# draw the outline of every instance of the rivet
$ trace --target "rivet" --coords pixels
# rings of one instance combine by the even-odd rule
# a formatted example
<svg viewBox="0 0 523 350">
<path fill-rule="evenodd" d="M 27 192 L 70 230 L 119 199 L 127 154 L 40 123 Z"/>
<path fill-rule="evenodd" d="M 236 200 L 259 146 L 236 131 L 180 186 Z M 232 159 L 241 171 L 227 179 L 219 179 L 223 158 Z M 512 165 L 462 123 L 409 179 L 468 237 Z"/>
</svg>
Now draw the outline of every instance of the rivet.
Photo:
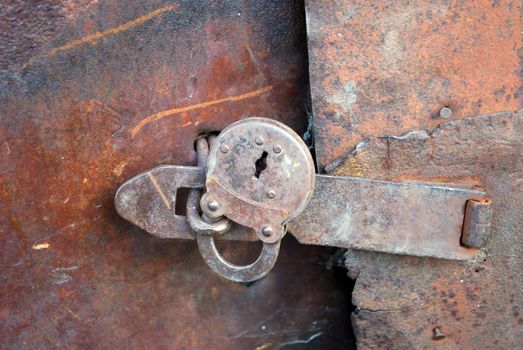
<svg viewBox="0 0 523 350">
<path fill-rule="evenodd" d="M 450 118 L 452 114 L 452 110 L 448 107 L 444 107 L 440 110 L 439 114 L 441 118 L 446 119 Z"/>
<path fill-rule="evenodd" d="M 443 333 L 439 327 L 435 327 L 433 330 L 433 334 L 432 339 L 435 340 L 440 340 L 445 338 L 445 334 Z"/>
<path fill-rule="evenodd" d="M 267 194 L 268 198 L 272 199 L 276 197 L 275 196 L 276 194 L 274 190 L 269 190 Z"/>
<path fill-rule="evenodd" d="M 226 144 L 222 144 L 220 147 L 221 152 L 225 154 L 229 152 L 229 148 Z"/>
<path fill-rule="evenodd" d="M 261 136 L 257 136 L 255 140 L 255 143 L 258 145 L 262 145 L 264 142 L 265 141 L 263 137 Z"/>
<path fill-rule="evenodd" d="M 219 208 L 219 203 L 215 200 L 211 200 L 207 202 L 207 206 L 209 210 L 214 211 L 218 210 Z"/>
<path fill-rule="evenodd" d="M 268 226 L 264 226 L 262 229 L 262 233 L 265 237 L 269 237 L 273 234 L 273 230 L 272 227 Z"/>
<path fill-rule="evenodd" d="M 277 144 L 278 145 L 274 145 L 273 149 L 274 153 L 278 154 L 282 152 L 282 148 L 281 146 Z"/>
</svg>

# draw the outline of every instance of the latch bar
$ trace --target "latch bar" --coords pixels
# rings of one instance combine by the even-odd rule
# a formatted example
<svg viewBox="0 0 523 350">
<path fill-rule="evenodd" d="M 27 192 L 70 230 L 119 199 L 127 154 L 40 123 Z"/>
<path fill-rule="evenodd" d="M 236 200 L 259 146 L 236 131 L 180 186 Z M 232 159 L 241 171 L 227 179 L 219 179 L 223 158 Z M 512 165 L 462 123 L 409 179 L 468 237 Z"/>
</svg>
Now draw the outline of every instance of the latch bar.
<svg viewBox="0 0 523 350">
<path fill-rule="evenodd" d="M 480 201 L 485 199 L 485 193 L 480 191 L 412 183 L 399 183 L 348 177 L 317 175 L 314 194 L 307 207 L 301 215 L 289 223 L 288 230 L 297 238 L 300 243 L 378 251 L 387 253 L 429 257 L 456 260 L 466 260 L 474 257 L 478 249 L 461 246 L 460 241 L 464 221 L 466 202 L 472 199 Z"/>
</svg>

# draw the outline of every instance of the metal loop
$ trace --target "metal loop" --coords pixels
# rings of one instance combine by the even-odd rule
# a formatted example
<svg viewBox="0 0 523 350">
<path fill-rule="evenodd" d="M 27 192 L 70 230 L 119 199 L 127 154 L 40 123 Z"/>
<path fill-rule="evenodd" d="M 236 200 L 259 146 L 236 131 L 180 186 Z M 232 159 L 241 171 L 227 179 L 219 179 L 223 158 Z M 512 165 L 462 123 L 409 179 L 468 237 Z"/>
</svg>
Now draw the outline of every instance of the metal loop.
<svg viewBox="0 0 523 350">
<path fill-rule="evenodd" d="M 262 278 L 270 272 L 274 266 L 278 257 L 281 241 L 273 243 L 263 243 L 263 248 L 257 260 L 251 264 L 245 265 L 238 265 L 231 263 L 224 258 L 217 250 L 213 236 L 209 235 L 197 234 L 197 240 L 199 251 L 207 265 L 214 271 L 223 277 L 236 282 L 251 282 Z"/>
<path fill-rule="evenodd" d="M 187 200 L 186 214 L 188 223 L 194 232 L 205 234 L 220 234 L 224 233 L 230 229 L 231 223 L 229 219 L 225 218 L 218 218 L 215 220 L 206 220 L 199 215 L 199 206 L 201 195 L 201 190 L 197 189 L 192 189 L 189 193 Z M 207 160 L 209 153 L 209 145 L 206 138 L 201 138 L 196 140 L 196 146 L 198 161 L 198 166 L 206 169 L 207 165 Z"/>
<path fill-rule="evenodd" d="M 207 167 L 207 161 L 209 153 L 209 146 L 208 142 L 206 138 L 200 138 L 196 140 L 197 162 L 198 166 L 204 168 L 206 171 Z"/>
<path fill-rule="evenodd" d="M 217 221 L 213 222 L 204 220 L 199 214 L 198 209 L 200 201 L 201 194 L 200 190 L 196 189 L 192 189 L 189 193 L 187 200 L 186 216 L 189 224 L 193 231 L 204 234 L 222 234 L 229 230 L 231 225 L 230 220 L 226 218 L 222 218 Z"/>
</svg>

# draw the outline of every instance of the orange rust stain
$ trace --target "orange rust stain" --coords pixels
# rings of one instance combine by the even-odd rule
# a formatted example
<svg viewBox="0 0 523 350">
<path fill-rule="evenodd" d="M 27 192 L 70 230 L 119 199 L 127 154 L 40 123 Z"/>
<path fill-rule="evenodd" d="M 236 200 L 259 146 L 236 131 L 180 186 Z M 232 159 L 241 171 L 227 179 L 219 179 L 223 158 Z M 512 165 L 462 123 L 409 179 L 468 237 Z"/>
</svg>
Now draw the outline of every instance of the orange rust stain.
<svg viewBox="0 0 523 350">
<path fill-rule="evenodd" d="M 124 169 L 128 164 L 128 162 L 124 161 L 120 163 L 119 163 L 113 171 L 113 174 L 118 177 L 122 175 Z"/>
<path fill-rule="evenodd" d="M 50 55 L 54 55 L 58 52 L 68 50 L 80 45 L 87 44 L 85 43 L 93 44 L 97 41 L 107 36 L 113 35 L 129 29 L 139 25 L 165 12 L 170 11 L 175 9 L 177 7 L 174 5 L 166 5 L 133 20 L 107 30 L 102 32 L 97 32 L 86 36 L 76 40 L 74 40 L 62 46 L 51 49 Z"/>
<path fill-rule="evenodd" d="M 266 93 L 272 90 L 274 88 L 272 86 L 268 86 L 240 95 L 230 96 L 220 99 L 208 101 L 184 107 L 176 108 L 160 112 L 149 116 L 143 119 L 138 123 L 130 130 L 133 139 L 139 131 L 145 126 L 150 123 L 156 121 L 165 117 L 197 109 L 201 109 L 226 102 L 234 102 L 255 97 Z"/>
<path fill-rule="evenodd" d="M 342 165 L 338 167 L 333 171 L 331 175 L 338 176 L 365 177 L 365 174 L 368 170 L 366 164 L 360 162 L 357 158 L 352 157 L 345 160 Z"/>
<path fill-rule="evenodd" d="M 171 206 L 169 201 L 161 189 L 156 179 L 152 173 L 149 173 L 147 174 L 153 185 L 161 197 L 164 203 L 168 209 L 171 209 Z"/>
<path fill-rule="evenodd" d="M 476 176 L 471 176 L 455 177 L 451 176 L 447 177 L 437 176 L 427 176 L 416 174 L 403 174 L 395 177 L 391 180 L 394 181 L 400 182 L 413 181 L 426 182 L 457 183 L 470 184 L 474 185 L 479 186 L 481 185 L 481 181 L 480 177 Z"/>
</svg>

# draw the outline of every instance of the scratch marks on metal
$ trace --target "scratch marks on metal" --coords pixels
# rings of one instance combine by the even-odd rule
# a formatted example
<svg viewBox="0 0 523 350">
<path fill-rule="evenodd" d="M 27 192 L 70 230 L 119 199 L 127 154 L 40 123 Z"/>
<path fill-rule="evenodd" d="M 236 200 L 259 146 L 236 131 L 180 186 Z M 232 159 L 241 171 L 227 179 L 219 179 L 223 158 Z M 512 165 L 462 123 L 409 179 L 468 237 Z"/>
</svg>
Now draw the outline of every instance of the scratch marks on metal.
<svg viewBox="0 0 523 350">
<path fill-rule="evenodd" d="M 101 32 L 97 32 L 86 36 L 79 39 L 74 40 L 64 45 L 51 49 L 50 55 L 54 55 L 59 52 L 68 50 L 83 44 L 94 44 L 98 41 L 105 37 L 117 34 L 124 31 L 137 26 L 155 17 L 168 11 L 174 10 L 177 7 L 174 5 L 168 5 L 159 8 L 135 19 L 120 25 Z"/>
<path fill-rule="evenodd" d="M 352 213 L 351 204 L 347 202 L 345 213 L 340 218 L 337 225 L 334 226 L 339 228 L 338 229 L 336 237 L 336 239 L 342 240 L 343 238 L 341 237 L 350 235 L 351 226 L 352 222 Z"/>
<path fill-rule="evenodd" d="M 79 317 L 78 315 L 69 308 L 66 307 L 66 309 L 74 318 L 78 319 Z"/>
<path fill-rule="evenodd" d="M 77 266 L 73 266 L 69 267 L 60 267 L 55 269 L 50 273 L 53 278 L 53 284 L 59 285 L 67 283 L 73 280 L 72 279 L 72 278 L 68 273 L 72 271 L 78 270 L 80 268 Z"/>
<path fill-rule="evenodd" d="M 255 350 L 264 350 L 272 346 L 274 344 L 270 342 L 266 342 L 268 343 L 264 343 L 259 346 L 256 347 Z"/>
<path fill-rule="evenodd" d="M 168 199 L 161 189 L 156 179 L 153 174 L 149 172 L 150 173 L 147 173 L 148 176 L 156 190 L 158 192 L 167 208 L 170 209 L 172 208 Z"/>
<path fill-rule="evenodd" d="M 34 250 L 38 250 L 45 249 L 49 248 L 50 244 L 48 243 L 40 243 L 42 244 L 37 244 L 32 246 L 33 251 Z"/>
<path fill-rule="evenodd" d="M 430 137 L 432 133 L 431 131 L 430 135 L 426 130 L 414 130 L 416 131 L 412 131 L 400 136 L 385 136 L 385 138 L 387 138 L 401 141 L 413 139 L 424 140 Z"/>
<path fill-rule="evenodd" d="M 131 130 L 131 135 L 133 139 L 141 130 L 145 126 L 150 123 L 166 117 L 193 110 L 206 108 L 215 105 L 227 102 L 235 102 L 240 101 L 246 99 L 253 98 L 263 94 L 267 93 L 274 88 L 271 86 L 267 86 L 262 88 L 239 95 L 231 96 L 215 100 L 207 101 L 192 105 L 184 107 L 176 108 L 163 111 L 149 116 L 143 119 L 134 126 Z"/>
<path fill-rule="evenodd" d="M 113 174 L 118 177 L 122 175 L 124 169 L 128 164 L 128 162 L 124 161 L 120 163 L 119 163 L 113 171 Z"/>
<path fill-rule="evenodd" d="M 312 335 L 308 338 L 303 340 L 301 339 L 296 340 L 292 341 L 284 342 L 286 343 L 281 344 L 281 347 L 289 345 L 302 344 L 307 344 L 322 335 L 322 332 L 319 332 Z"/>
</svg>

